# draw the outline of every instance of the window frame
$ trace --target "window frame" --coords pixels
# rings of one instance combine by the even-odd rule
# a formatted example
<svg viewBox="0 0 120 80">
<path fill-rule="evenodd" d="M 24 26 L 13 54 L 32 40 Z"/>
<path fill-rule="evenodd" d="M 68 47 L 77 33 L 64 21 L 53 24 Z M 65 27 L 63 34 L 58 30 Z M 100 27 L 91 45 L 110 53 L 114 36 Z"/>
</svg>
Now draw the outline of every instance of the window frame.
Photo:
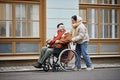
<svg viewBox="0 0 120 80">
<path fill-rule="evenodd" d="M 88 9 L 92 9 L 90 8 L 94 9 L 98 9 L 98 15 L 100 15 L 100 9 L 111 9 L 118 10 L 118 16 L 119 17 L 120 17 L 119 13 L 120 15 L 120 5 L 108 5 L 110 6 L 105 5 L 101 5 L 89 4 L 79 4 L 79 10 L 86 10 L 87 13 L 86 14 L 87 18 L 86 16 L 86 20 L 87 22 L 83 22 L 83 23 L 88 24 L 88 15 L 87 16 L 88 10 Z M 98 17 L 98 39 L 102 39 L 100 37 L 100 22 L 99 24 L 100 20 L 100 17 Z M 118 36 L 118 40 L 120 37 L 120 20 L 118 17 Z M 110 24 L 109 22 L 108 24 Z M 117 38 L 116 37 L 116 39 L 117 39 Z"/>
<path fill-rule="evenodd" d="M 103 3 L 100 3 L 100 0 L 96 0 L 96 3 L 92 3 L 92 2 L 90 3 L 90 2 L 88 2 L 88 0 L 79 0 L 79 4 L 109 4 L 112 5 L 111 0 L 103 0 L 106 1 L 106 3 L 104 2 Z M 117 0 L 117 4 L 120 4 L 119 0 Z M 82 1 L 82 2 L 81 1 Z M 83 1 L 84 1 L 84 2 Z M 83 3 L 82 3 L 83 2 Z"/>
<path fill-rule="evenodd" d="M 119 6 L 120 2 L 119 0 L 118 4 L 113 5 L 109 4 L 86 4 L 88 3 L 83 4 L 85 3 L 81 4 L 80 2 L 79 6 L 79 10 L 83 10 L 81 9 L 86 10 L 87 14 L 86 15 L 87 17 L 86 18 L 87 22 L 83 22 L 84 24 L 88 24 L 88 14 L 87 16 L 88 12 L 88 9 L 93 8 L 93 9 L 97 9 L 98 11 L 98 15 L 100 15 L 100 9 L 108 9 L 113 10 L 111 9 L 117 10 L 118 16 L 119 17 L 118 20 L 118 35 L 117 36 L 119 37 L 114 39 L 110 38 L 100 38 L 100 16 L 98 16 L 98 38 L 94 39 L 91 39 L 90 37 L 90 42 L 88 43 L 93 44 L 97 44 L 97 48 L 98 52 L 96 54 L 103 54 L 99 51 L 101 50 L 100 47 L 100 46 L 102 43 L 105 44 L 118 43 L 118 48 L 119 46 L 118 53 L 119 55 L 120 53 L 120 4 Z M 113 53 L 111 52 L 111 54 L 115 54 Z M 91 52 L 90 54 L 92 54 Z M 94 54 L 96 53 L 92 53 Z"/>
<path fill-rule="evenodd" d="M 44 44 L 45 46 L 46 34 L 46 18 L 45 20 L 46 16 L 46 0 L 29 0 L 31 1 L 25 0 L 2 0 L 1 2 L 0 0 L 0 4 L 12 4 L 12 9 L 13 15 L 12 13 L 12 18 L 13 30 L 12 28 L 13 32 L 12 30 L 13 37 L 0 37 L 0 43 L 12 43 L 12 53 L 7 55 L 19 55 L 17 54 L 16 53 L 16 43 L 18 42 L 22 42 L 20 43 L 24 42 L 27 43 L 28 42 L 35 43 L 33 42 L 38 42 L 39 43 L 39 47 L 37 48 L 39 48 L 39 52 L 35 53 L 31 53 L 33 54 L 39 54 L 40 50 L 40 49 Z M 38 20 L 39 24 L 39 37 L 32 37 L 34 38 L 30 37 L 21 37 L 23 38 L 19 37 L 16 37 L 16 31 L 15 33 L 16 28 L 15 25 L 16 27 L 15 22 L 16 22 L 15 17 L 15 4 L 37 4 L 39 7 L 39 22 Z M 7 54 L 1 53 L 0 54 L 1 55 L 5 55 Z M 29 55 L 30 53 L 26 54 Z M 43 27 L 40 26 L 45 26 Z"/>
</svg>

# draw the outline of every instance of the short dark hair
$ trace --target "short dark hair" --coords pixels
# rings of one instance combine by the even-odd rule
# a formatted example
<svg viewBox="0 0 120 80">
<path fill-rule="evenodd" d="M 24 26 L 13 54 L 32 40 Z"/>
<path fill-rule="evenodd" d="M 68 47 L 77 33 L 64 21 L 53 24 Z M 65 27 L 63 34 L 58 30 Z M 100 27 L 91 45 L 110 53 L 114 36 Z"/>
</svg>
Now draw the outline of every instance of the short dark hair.
<svg viewBox="0 0 120 80">
<path fill-rule="evenodd" d="M 59 23 L 57 26 L 57 28 L 61 25 L 65 25 L 63 23 Z"/>
<path fill-rule="evenodd" d="M 74 14 L 71 18 L 75 20 L 76 22 L 77 20 L 77 16 L 75 15 Z"/>
</svg>

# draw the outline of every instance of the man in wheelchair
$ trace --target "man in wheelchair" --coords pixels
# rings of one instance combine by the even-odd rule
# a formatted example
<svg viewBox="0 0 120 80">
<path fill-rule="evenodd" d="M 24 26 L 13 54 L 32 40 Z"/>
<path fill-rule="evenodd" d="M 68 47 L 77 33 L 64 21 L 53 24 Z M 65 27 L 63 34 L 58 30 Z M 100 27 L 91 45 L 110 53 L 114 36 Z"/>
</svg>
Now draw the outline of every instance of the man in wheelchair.
<svg viewBox="0 0 120 80">
<path fill-rule="evenodd" d="M 71 42 L 71 38 L 72 38 L 71 34 L 67 32 L 66 31 L 64 27 L 64 24 L 63 23 L 59 23 L 57 26 L 57 30 L 58 28 L 57 33 L 52 40 L 49 40 L 45 42 L 50 45 L 48 46 L 46 46 L 42 47 L 41 52 L 41 53 L 38 60 L 36 64 L 34 64 L 34 67 L 37 68 L 42 68 L 42 66 L 47 58 L 52 54 L 54 50 L 58 50 L 59 52 L 59 50 L 68 48 L 68 44 Z"/>
</svg>

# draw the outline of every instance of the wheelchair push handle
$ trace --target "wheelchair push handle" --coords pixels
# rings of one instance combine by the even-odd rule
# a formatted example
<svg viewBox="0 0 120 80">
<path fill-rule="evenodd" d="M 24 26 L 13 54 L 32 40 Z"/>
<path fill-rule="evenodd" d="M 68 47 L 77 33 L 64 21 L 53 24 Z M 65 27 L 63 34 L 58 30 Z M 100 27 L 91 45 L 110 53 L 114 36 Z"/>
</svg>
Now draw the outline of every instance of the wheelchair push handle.
<svg viewBox="0 0 120 80">
<path fill-rule="evenodd" d="M 68 48 L 74 50 L 75 50 L 75 48 L 76 44 L 75 46 L 73 42 L 71 42 L 68 44 Z"/>
</svg>

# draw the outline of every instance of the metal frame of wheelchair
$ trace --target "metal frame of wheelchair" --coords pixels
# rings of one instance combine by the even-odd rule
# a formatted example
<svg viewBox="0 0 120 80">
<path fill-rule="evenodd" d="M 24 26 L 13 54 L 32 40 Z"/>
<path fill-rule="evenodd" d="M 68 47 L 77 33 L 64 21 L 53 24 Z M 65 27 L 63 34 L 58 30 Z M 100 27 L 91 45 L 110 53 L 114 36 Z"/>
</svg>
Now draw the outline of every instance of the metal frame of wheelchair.
<svg viewBox="0 0 120 80">
<path fill-rule="evenodd" d="M 47 72 L 48 71 L 52 69 L 53 72 L 64 70 L 62 71 L 73 71 L 74 69 L 75 68 L 76 68 L 75 62 L 76 63 L 78 58 L 77 54 L 74 50 L 70 49 L 65 49 L 60 52 L 58 57 L 57 57 L 53 54 L 49 56 L 47 60 L 46 60 L 42 66 L 43 70 Z"/>
</svg>

